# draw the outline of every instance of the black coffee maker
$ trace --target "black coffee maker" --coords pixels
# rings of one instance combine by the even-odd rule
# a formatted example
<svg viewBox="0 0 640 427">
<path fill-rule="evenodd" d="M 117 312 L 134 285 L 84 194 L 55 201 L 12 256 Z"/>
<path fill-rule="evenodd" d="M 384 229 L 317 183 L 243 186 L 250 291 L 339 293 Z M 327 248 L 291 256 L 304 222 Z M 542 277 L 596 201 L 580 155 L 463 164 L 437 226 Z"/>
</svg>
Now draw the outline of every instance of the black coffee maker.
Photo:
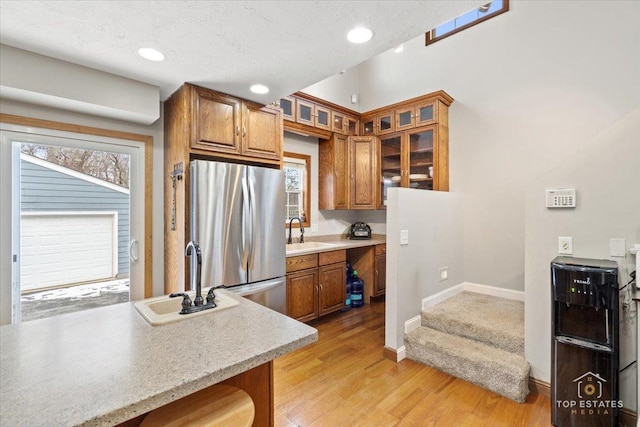
<svg viewBox="0 0 640 427">
<path fill-rule="evenodd" d="M 618 277 L 617 264 L 613 261 L 566 257 L 557 257 L 551 263 L 552 303 L 552 361 L 551 384 L 552 425 L 560 427 L 605 426 L 617 427 L 620 407 L 618 384 L 619 338 Z"/>
</svg>

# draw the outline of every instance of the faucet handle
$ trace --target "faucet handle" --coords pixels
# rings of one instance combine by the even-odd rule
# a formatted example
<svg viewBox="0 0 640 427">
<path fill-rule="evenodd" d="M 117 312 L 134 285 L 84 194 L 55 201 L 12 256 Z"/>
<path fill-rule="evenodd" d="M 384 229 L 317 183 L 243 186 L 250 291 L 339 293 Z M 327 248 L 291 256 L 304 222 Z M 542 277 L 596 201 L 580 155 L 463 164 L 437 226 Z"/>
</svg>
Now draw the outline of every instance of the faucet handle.
<svg viewBox="0 0 640 427">
<path fill-rule="evenodd" d="M 214 301 L 216 297 L 214 291 L 215 287 L 211 287 L 213 288 L 210 288 L 207 294 L 206 299 L 207 305 L 212 305 L 215 307 L 216 305 Z"/>
<path fill-rule="evenodd" d="M 168 296 L 171 298 L 179 297 L 182 296 L 183 298 L 182 305 L 181 303 L 182 309 L 180 312 L 182 314 L 188 313 L 190 308 L 191 308 L 192 302 L 190 296 L 186 293 L 172 293 Z"/>
</svg>

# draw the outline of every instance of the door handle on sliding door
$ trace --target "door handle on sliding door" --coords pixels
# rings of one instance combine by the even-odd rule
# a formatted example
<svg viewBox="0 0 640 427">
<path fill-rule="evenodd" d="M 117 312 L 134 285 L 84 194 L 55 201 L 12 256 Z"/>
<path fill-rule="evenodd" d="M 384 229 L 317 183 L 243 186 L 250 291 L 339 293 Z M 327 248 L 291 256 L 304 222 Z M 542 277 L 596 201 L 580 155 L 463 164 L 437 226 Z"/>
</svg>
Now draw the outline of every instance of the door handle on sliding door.
<svg viewBox="0 0 640 427">
<path fill-rule="evenodd" d="M 130 260 L 134 262 L 138 261 L 139 251 L 139 244 L 138 240 L 134 239 L 132 239 L 129 244 L 128 248 Z"/>
</svg>

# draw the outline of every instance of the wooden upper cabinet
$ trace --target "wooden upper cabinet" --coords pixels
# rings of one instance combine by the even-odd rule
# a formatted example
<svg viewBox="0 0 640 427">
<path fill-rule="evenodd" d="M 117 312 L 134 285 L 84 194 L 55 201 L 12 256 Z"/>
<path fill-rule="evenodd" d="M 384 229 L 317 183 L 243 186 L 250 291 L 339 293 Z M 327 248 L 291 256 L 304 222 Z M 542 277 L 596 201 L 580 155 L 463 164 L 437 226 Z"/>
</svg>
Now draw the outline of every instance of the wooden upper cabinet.
<svg viewBox="0 0 640 427">
<path fill-rule="evenodd" d="M 192 108 L 194 113 L 192 117 L 192 127 L 194 131 L 192 134 L 191 147 L 197 149 L 212 150 L 234 154 L 240 154 L 241 150 L 240 141 L 242 100 L 197 87 L 192 87 Z"/>
<path fill-rule="evenodd" d="M 283 119 L 293 121 L 295 121 L 296 117 L 296 99 L 292 97 L 284 97 L 280 99 L 279 103 L 280 111 L 281 109 Z"/>
<path fill-rule="evenodd" d="M 343 134 L 348 133 L 346 132 L 347 126 L 347 120 L 346 116 L 342 113 L 337 112 L 332 110 L 331 115 L 332 119 L 331 120 L 331 130 L 338 133 Z"/>
<path fill-rule="evenodd" d="M 432 101 L 423 102 L 396 109 L 395 112 L 395 130 L 398 131 L 435 123 L 436 123 L 438 116 L 438 107 L 439 101 L 432 100 Z"/>
<path fill-rule="evenodd" d="M 378 141 L 376 137 L 357 137 L 349 137 L 350 157 L 350 209 L 376 209 L 377 205 L 376 189 L 377 185 L 377 154 L 376 146 Z"/>
<path fill-rule="evenodd" d="M 331 117 L 332 113 L 330 109 L 321 106 L 316 104 L 314 107 L 315 111 L 314 123 L 315 127 L 331 131 L 332 129 Z"/>
<path fill-rule="evenodd" d="M 389 112 L 380 114 L 376 117 L 376 125 L 377 135 L 382 135 L 392 133 L 396 130 L 395 127 L 395 119 L 394 110 Z"/>
<path fill-rule="evenodd" d="M 319 210 L 349 209 L 350 187 L 350 158 L 348 140 L 346 136 L 338 134 L 334 134 L 330 140 L 320 140 L 319 151 Z"/>
<path fill-rule="evenodd" d="M 296 113 L 296 122 L 304 124 L 311 126 L 315 126 L 315 104 L 311 102 L 308 102 L 297 98 Z"/>
<path fill-rule="evenodd" d="M 242 138 L 242 154 L 268 159 L 279 160 L 282 156 L 283 137 L 282 120 L 279 112 L 276 108 L 253 103 L 246 101 L 243 104 L 243 112 L 242 116 L 243 120 L 241 132 Z"/>
<path fill-rule="evenodd" d="M 366 116 L 361 119 L 361 130 L 360 134 L 363 136 L 376 135 L 376 129 L 377 125 L 375 116 Z"/>
<path fill-rule="evenodd" d="M 281 113 L 278 108 L 271 106 L 266 106 L 194 86 L 192 86 L 192 130 L 191 149 L 232 156 L 239 158 L 247 157 L 279 162 L 282 155 L 283 133 Z"/>
<path fill-rule="evenodd" d="M 355 136 L 359 134 L 359 120 L 356 118 L 352 116 L 346 116 L 345 119 L 345 133 L 349 135 Z"/>
</svg>

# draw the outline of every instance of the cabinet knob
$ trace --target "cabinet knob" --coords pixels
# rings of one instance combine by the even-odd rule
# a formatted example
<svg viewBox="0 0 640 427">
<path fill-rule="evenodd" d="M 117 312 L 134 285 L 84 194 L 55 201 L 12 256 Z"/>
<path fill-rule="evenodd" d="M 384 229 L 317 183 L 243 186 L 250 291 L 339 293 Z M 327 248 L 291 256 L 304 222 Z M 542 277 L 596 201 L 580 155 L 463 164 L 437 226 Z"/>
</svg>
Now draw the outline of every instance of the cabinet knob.
<svg viewBox="0 0 640 427">
<path fill-rule="evenodd" d="M 236 127 L 236 135 L 239 135 L 240 133 L 240 127 L 238 124 Z"/>
</svg>

